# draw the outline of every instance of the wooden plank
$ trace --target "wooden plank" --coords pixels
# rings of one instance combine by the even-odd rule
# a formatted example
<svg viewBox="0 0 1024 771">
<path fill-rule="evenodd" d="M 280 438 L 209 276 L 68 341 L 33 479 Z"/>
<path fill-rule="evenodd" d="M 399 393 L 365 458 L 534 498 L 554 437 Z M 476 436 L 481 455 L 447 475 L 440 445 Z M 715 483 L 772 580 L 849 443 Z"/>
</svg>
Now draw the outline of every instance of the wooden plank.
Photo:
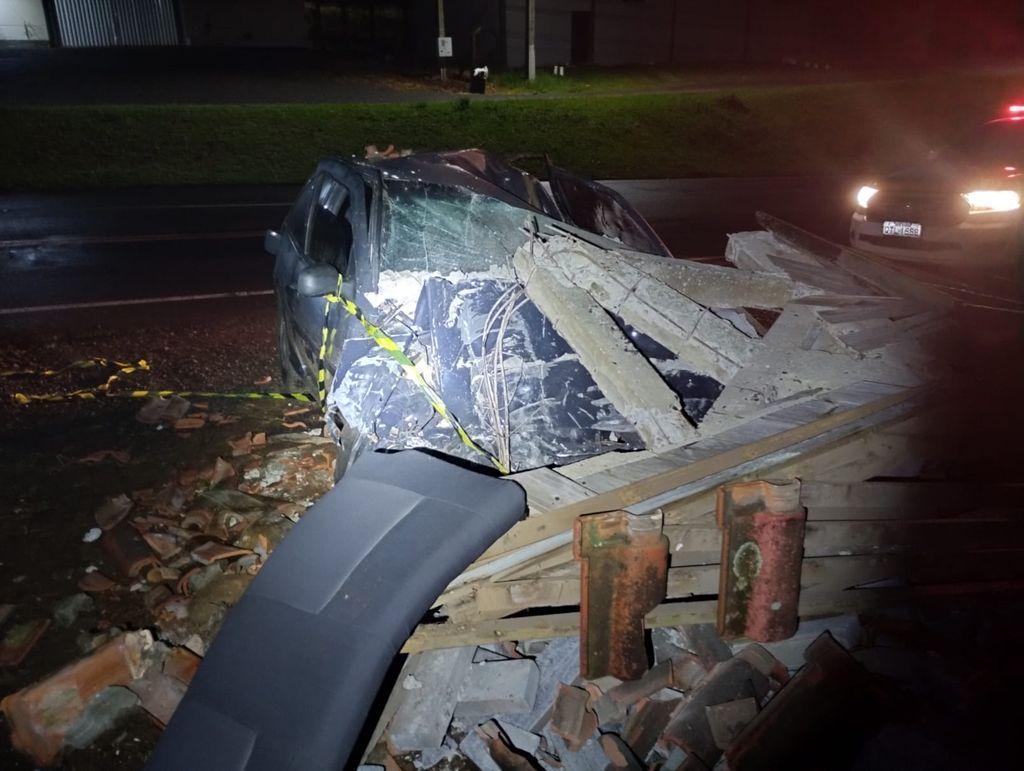
<svg viewBox="0 0 1024 771">
<path fill-rule="evenodd" d="M 506 478 L 519 484 L 527 494 L 527 499 L 530 516 L 541 515 L 565 505 L 579 501 L 594 495 L 592 491 L 550 469 L 540 468 L 512 475 Z"/>
<path fill-rule="evenodd" d="M 956 303 L 954 298 L 929 286 L 898 270 L 891 263 L 851 248 L 838 245 L 763 212 L 758 212 L 756 216 L 760 225 L 785 243 L 797 249 L 833 263 L 842 269 L 878 288 L 885 294 L 890 294 L 920 301 L 932 307 L 950 308 Z"/>
<path fill-rule="evenodd" d="M 814 448 L 793 449 L 817 440 L 827 443 L 847 441 L 850 435 L 864 431 L 878 430 L 881 422 L 899 421 L 905 414 L 889 416 L 889 409 L 904 413 L 913 405 L 911 398 L 923 395 L 917 388 L 908 390 L 853 409 L 829 415 L 814 422 L 690 464 L 613 491 L 595 496 L 518 523 L 492 545 L 476 564 L 570 530 L 576 517 L 584 514 L 621 509 L 744 465 L 756 463 L 764 470 L 793 460 L 792 453 L 802 454 Z M 743 470 L 744 474 L 757 472 Z"/>
<path fill-rule="evenodd" d="M 897 433 L 902 423 L 898 423 L 878 432 L 871 432 L 804 454 L 788 463 L 781 463 L 768 471 L 773 478 L 784 479 L 800 478 L 806 486 L 810 480 L 824 479 L 836 483 L 854 483 L 879 475 L 889 469 L 909 463 L 919 466 L 924 460 L 917 438 Z M 683 496 L 663 506 L 666 524 L 679 524 L 688 522 L 713 521 L 709 516 L 715 509 L 715 488 Z M 758 478 L 762 471 L 733 475 L 727 482 L 748 481 Z"/>
<path fill-rule="evenodd" d="M 810 519 L 843 519 L 837 515 L 848 508 L 862 513 L 877 510 L 890 513 L 879 513 L 878 517 L 909 517 L 923 513 L 937 515 L 987 507 L 1010 505 L 1024 501 L 1024 484 L 986 484 L 933 481 L 884 481 L 837 484 L 811 480 L 803 483 L 801 501 L 808 509 Z"/>
<path fill-rule="evenodd" d="M 431 649 L 502 642 L 575 636 L 579 631 L 579 613 L 574 611 L 459 623 L 421 624 L 403 646 L 403 652 L 414 653 Z M 1005 592 L 1020 592 L 1024 582 L 1017 580 L 979 581 L 965 584 L 925 585 L 907 588 L 861 589 L 832 593 L 809 593 L 800 597 L 800 617 L 804 619 L 854 612 L 925 598 L 962 603 L 970 595 Z M 647 628 L 656 628 L 716 622 L 717 600 L 698 600 L 664 603 L 644 617 Z"/>
<path fill-rule="evenodd" d="M 1007 544 L 1024 543 L 1024 521 L 1007 518 L 965 518 L 961 519 L 875 520 L 860 520 L 808 521 L 805 529 L 804 556 L 808 558 L 904 553 L 954 553 L 972 550 L 997 549 Z M 721 549 L 721 530 L 710 519 L 707 523 L 665 527 L 664 532 L 669 539 L 672 568 L 719 563 Z"/>
</svg>

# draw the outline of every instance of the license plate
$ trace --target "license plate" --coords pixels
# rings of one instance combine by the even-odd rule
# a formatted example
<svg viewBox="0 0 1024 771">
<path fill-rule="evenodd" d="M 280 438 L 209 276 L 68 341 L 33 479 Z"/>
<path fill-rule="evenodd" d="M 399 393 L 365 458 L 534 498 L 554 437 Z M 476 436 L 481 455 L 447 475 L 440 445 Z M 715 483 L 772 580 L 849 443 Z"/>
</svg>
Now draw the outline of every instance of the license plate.
<svg viewBox="0 0 1024 771">
<path fill-rule="evenodd" d="M 882 227 L 882 235 L 915 238 L 920 238 L 922 234 L 922 225 L 918 223 L 891 221 L 884 221 Z"/>
</svg>

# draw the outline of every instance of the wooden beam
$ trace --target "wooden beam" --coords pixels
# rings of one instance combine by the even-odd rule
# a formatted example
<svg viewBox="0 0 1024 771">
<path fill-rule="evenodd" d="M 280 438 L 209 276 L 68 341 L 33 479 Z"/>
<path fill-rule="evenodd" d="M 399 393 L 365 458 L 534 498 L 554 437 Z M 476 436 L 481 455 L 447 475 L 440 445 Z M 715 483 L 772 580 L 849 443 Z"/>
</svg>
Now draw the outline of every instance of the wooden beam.
<svg viewBox="0 0 1024 771">
<path fill-rule="evenodd" d="M 905 415 L 886 417 L 886 411 L 894 408 L 905 407 L 911 398 L 923 396 L 920 389 L 909 390 L 784 431 L 753 443 L 734 448 L 613 491 L 588 498 L 537 517 L 532 517 L 514 526 L 483 554 L 481 562 L 571 529 L 573 520 L 579 515 L 625 508 L 748 464 L 762 463 L 761 470 L 784 464 L 802 453 L 792 448 L 821 437 L 823 443 L 842 442 L 858 432 L 875 430 L 891 421 L 897 421 Z M 718 480 L 708 484 L 708 489 L 718 487 Z M 743 470 L 744 475 L 757 472 Z"/>
<path fill-rule="evenodd" d="M 575 611 L 562 612 L 464 623 L 443 623 L 419 625 L 402 648 L 402 652 L 413 653 L 431 649 L 502 642 L 574 636 L 579 632 L 579 614 Z M 984 580 L 963 583 L 933 584 L 905 588 L 861 589 L 832 593 L 808 593 L 800 598 L 800 618 L 804 619 L 862 611 L 899 603 L 928 600 L 961 602 L 968 596 L 1007 592 L 1019 593 L 1024 586 L 1024 579 Z M 647 628 L 656 628 L 716 622 L 717 599 L 668 603 L 661 605 L 644 618 Z"/>
</svg>

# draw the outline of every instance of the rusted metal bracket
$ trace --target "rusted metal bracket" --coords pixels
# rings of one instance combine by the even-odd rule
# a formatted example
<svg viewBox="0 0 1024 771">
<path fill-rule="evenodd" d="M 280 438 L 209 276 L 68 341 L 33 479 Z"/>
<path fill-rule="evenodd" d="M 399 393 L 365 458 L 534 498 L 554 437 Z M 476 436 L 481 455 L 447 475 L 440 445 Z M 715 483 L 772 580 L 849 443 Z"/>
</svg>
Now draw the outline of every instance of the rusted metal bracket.
<svg viewBox="0 0 1024 771">
<path fill-rule="evenodd" d="M 650 515 L 632 515 L 622 510 L 578 517 L 574 524 L 574 555 L 581 565 L 580 614 L 580 670 L 583 677 L 590 679 L 611 675 L 623 680 L 634 680 L 643 676 L 648 667 L 644 636 L 644 616 L 661 602 L 666 595 L 669 542 L 662 532 L 662 512 Z"/>
<path fill-rule="evenodd" d="M 723 531 L 717 622 L 718 633 L 727 638 L 743 637 L 762 642 L 785 640 L 796 633 L 806 511 L 800 504 L 800 481 L 781 482 L 758 481 L 725 486 L 718 490 L 717 523 Z"/>
</svg>

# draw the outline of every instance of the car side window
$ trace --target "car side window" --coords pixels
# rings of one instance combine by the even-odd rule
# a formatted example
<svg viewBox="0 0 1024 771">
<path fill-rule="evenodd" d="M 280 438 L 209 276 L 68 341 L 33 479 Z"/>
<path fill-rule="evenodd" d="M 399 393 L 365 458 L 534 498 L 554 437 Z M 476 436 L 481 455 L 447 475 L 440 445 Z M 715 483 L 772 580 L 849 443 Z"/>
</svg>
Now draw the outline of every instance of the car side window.
<svg viewBox="0 0 1024 771">
<path fill-rule="evenodd" d="M 333 265 L 342 275 L 346 270 L 352 245 L 353 233 L 348 217 L 350 200 L 348 188 L 329 176 L 322 176 L 310 218 L 306 253 L 312 261 Z"/>
<path fill-rule="evenodd" d="M 299 251 L 305 251 L 310 217 L 310 211 L 313 200 L 314 191 L 321 181 L 319 176 L 307 183 L 300 193 L 298 198 L 286 217 L 283 228 L 291 235 Z"/>
</svg>

